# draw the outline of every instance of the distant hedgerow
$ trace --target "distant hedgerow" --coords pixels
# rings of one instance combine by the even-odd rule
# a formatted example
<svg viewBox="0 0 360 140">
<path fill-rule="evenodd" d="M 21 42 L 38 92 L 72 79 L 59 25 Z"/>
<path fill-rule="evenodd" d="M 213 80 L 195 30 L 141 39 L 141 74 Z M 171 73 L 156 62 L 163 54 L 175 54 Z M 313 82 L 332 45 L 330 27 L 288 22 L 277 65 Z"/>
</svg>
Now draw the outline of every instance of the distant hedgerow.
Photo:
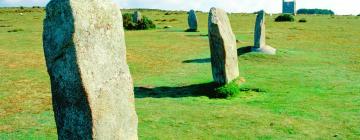
<svg viewBox="0 0 360 140">
<path fill-rule="evenodd" d="M 294 16 L 289 14 L 281 14 L 283 15 L 279 15 L 275 20 L 277 22 L 291 22 L 295 21 Z"/>
<path fill-rule="evenodd" d="M 133 22 L 132 18 L 133 18 L 132 14 L 128 13 L 124 14 L 123 15 L 123 25 L 126 30 L 145 30 L 152 29 L 156 28 L 156 26 L 153 22 L 153 21 L 148 18 L 144 16 L 142 17 L 141 21 L 140 21 L 136 23 Z"/>
<path fill-rule="evenodd" d="M 325 9 L 299 9 L 297 12 L 297 14 L 315 14 L 328 15 L 332 15 L 336 14 L 331 10 Z"/>
</svg>

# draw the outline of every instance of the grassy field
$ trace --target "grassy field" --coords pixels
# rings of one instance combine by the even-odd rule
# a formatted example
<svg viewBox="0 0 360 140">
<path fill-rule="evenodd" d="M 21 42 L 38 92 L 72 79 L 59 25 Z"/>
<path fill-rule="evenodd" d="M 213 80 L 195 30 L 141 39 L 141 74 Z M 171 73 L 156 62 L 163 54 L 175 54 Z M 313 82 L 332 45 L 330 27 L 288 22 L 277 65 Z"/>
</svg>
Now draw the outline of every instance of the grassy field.
<svg viewBox="0 0 360 140">
<path fill-rule="evenodd" d="M 278 50 L 278 54 L 274 56 L 251 53 L 239 54 L 239 65 L 241 76 L 246 79 L 246 83 L 241 87 L 242 91 L 239 96 L 231 99 L 209 99 L 206 95 L 206 88 L 212 80 L 209 58 L 210 54 L 207 33 L 207 13 L 198 13 L 200 24 L 200 32 L 194 33 L 183 32 L 187 27 L 187 16 L 185 12 L 172 12 L 168 15 L 161 11 L 146 11 L 142 13 L 156 22 L 158 29 L 146 31 L 126 31 L 126 37 L 128 61 L 135 84 L 136 104 L 136 109 L 139 119 L 139 137 L 146 140 L 167 139 L 301 139 L 360 139 L 360 17 L 350 16 L 308 16 L 298 15 L 296 19 L 306 18 L 308 23 L 273 23 L 275 16 L 267 16 L 267 43 Z M 12 9 L 0 9 L 0 139 L 53 139 L 57 138 L 51 103 L 50 83 L 46 70 L 42 46 L 42 21 L 45 13 L 41 10 L 20 13 Z M 239 41 L 238 48 L 242 49 L 253 44 L 253 34 L 255 19 L 255 14 L 229 14 L 234 33 Z M 173 27 L 169 29 L 161 29 L 168 25 Z"/>
</svg>

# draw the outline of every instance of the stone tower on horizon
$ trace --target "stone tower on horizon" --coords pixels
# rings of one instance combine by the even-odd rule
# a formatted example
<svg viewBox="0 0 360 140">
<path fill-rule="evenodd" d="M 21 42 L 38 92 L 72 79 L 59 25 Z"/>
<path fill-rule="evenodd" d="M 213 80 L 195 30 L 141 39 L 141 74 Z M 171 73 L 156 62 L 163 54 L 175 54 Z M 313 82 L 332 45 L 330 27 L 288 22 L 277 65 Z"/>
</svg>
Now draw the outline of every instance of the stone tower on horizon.
<svg viewBox="0 0 360 140">
<path fill-rule="evenodd" d="M 294 14 L 295 16 L 296 12 L 296 0 L 283 0 L 283 8 L 282 13 L 285 14 Z"/>
</svg>

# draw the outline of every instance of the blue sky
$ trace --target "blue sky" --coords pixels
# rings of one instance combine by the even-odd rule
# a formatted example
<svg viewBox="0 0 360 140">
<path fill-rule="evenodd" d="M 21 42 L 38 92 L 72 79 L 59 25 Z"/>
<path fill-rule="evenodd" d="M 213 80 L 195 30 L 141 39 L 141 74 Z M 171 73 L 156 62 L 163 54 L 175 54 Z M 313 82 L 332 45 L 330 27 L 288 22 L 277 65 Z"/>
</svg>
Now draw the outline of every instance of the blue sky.
<svg viewBox="0 0 360 140">
<path fill-rule="evenodd" d="M 281 12 L 281 4 L 282 0 L 113 0 L 117 3 L 123 8 L 152 8 L 156 9 L 179 10 L 187 10 L 192 9 L 204 11 L 208 11 L 212 7 L 218 7 L 223 9 L 229 12 L 253 12 L 264 8 L 267 12 L 276 13 Z M 337 14 L 360 14 L 360 0 L 297 0 L 297 8 L 318 8 L 329 9 L 333 10 Z M 0 0 L 0 7 L 9 6 L 45 6 L 49 0 Z"/>
</svg>

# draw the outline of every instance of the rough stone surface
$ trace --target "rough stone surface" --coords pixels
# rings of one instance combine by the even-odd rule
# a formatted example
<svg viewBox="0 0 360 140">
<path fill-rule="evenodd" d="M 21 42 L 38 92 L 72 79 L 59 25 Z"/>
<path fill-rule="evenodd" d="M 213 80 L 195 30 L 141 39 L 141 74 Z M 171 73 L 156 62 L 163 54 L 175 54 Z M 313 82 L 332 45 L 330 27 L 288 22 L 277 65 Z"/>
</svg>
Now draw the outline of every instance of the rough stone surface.
<svg viewBox="0 0 360 140">
<path fill-rule="evenodd" d="M 140 12 L 139 11 L 135 11 L 133 15 L 133 22 L 138 23 L 136 22 L 140 22 L 142 20 L 142 16 Z"/>
<path fill-rule="evenodd" d="M 221 85 L 229 83 L 235 79 L 239 76 L 237 51 L 235 34 L 233 34 L 229 19 L 225 11 L 217 8 L 211 8 L 209 15 L 209 21 L 208 25 L 209 33 L 209 40 L 211 52 L 211 57 L 212 71 L 213 77 L 215 82 Z"/>
<path fill-rule="evenodd" d="M 198 22 L 197 18 L 196 13 L 194 10 L 190 10 L 188 16 L 188 20 L 189 30 L 196 31 L 198 28 Z"/>
<path fill-rule="evenodd" d="M 53 105 L 59 140 L 80 139 L 92 139 L 107 140 L 111 139 L 132 140 L 138 139 L 137 134 L 137 116 L 135 111 L 133 87 L 133 83 L 126 60 L 126 48 L 121 13 L 118 7 L 110 0 L 51 0 L 46 9 L 46 18 L 44 21 L 43 44 L 46 62 L 51 82 L 51 88 Z"/>
<path fill-rule="evenodd" d="M 266 45 L 266 41 L 265 20 L 265 12 L 263 11 L 259 11 L 256 20 L 255 29 L 254 44 L 254 48 L 253 46 L 252 51 L 257 52 L 259 52 L 267 54 L 276 54 L 276 49 L 275 49 L 271 47 Z"/>
</svg>

